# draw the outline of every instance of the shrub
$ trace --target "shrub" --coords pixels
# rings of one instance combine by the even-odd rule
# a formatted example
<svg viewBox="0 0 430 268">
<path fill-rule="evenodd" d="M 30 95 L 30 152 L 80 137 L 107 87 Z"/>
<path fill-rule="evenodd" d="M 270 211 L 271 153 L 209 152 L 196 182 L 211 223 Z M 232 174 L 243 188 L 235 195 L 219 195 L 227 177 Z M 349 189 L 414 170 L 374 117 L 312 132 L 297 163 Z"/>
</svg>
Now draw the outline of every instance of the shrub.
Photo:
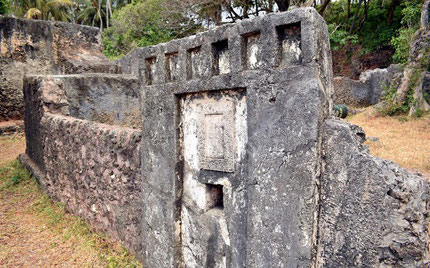
<svg viewBox="0 0 430 268">
<path fill-rule="evenodd" d="M 9 7 L 9 2 L 6 0 L 0 0 L 0 15 L 3 15 L 7 14 Z"/>
<path fill-rule="evenodd" d="M 401 28 L 397 30 L 396 36 L 391 39 L 391 45 L 395 48 L 395 52 L 393 56 L 393 61 L 400 64 L 406 64 L 408 59 L 410 47 L 410 43 L 414 34 L 419 27 L 419 23 L 421 12 L 421 1 L 413 0 L 409 0 L 402 3 L 403 8 L 401 12 L 402 16 L 401 22 L 402 26 Z"/>
</svg>

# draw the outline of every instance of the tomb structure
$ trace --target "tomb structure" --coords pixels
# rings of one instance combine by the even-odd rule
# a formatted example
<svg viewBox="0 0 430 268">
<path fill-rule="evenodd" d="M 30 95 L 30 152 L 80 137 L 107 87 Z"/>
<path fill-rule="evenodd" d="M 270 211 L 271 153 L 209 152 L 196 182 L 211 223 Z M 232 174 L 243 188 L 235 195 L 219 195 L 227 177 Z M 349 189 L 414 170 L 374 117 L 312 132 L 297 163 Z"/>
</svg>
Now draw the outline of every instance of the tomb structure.
<svg viewBox="0 0 430 268">
<path fill-rule="evenodd" d="M 428 182 L 388 161 L 372 158 L 364 144 L 364 133 L 359 127 L 332 118 L 332 66 L 327 27 L 321 16 L 313 8 L 299 8 L 289 12 L 272 14 L 222 26 L 197 35 L 150 47 L 136 49 L 117 62 L 124 74 L 30 75 L 25 78 L 24 85 L 27 151 L 20 160 L 35 173 L 49 194 L 65 203 L 68 208 L 98 228 L 108 232 L 134 251 L 147 267 L 422 267 L 428 264 L 427 236 L 429 193 Z"/>
</svg>

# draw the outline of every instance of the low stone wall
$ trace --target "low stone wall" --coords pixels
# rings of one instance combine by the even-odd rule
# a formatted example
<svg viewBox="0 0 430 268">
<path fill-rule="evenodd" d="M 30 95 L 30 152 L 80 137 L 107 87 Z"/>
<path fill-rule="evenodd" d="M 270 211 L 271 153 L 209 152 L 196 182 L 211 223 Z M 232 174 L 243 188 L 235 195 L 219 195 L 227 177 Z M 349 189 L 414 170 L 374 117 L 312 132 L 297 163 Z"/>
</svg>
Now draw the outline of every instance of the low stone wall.
<svg viewBox="0 0 430 268">
<path fill-rule="evenodd" d="M 108 232 L 112 237 L 120 240 L 126 246 L 135 252 L 139 252 L 141 248 L 140 232 L 141 204 L 141 143 L 141 131 L 94 123 L 88 121 L 46 113 L 41 121 L 41 127 L 44 131 L 43 136 L 43 150 L 45 166 L 45 175 L 40 181 L 50 196 L 66 204 L 67 209 L 79 216 L 100 230 Z"/>
<path fill-rule="evenodd" d="M 357 107 L 369 106 L 378 103 L 383 96 L 384 87 L 389 87 L 393 79 L 401 75 L 401 69 L 396 65 L 391 65 L 385 69 L 376 69 L 363 72 L 360 76 L 359 80 L 354 80 L 347 77 L 334 77 L 333 81 L 334 87 L 334 94 L 333 99 L 336 104 L 340 104 L 351 105 Z"/>
<path fill-rule="evenodd" d="M 119 73 L 118 67 L 107 60 L 101 52 L 102 47 L 100 34 L 97 28 L 73 24 L 55 22 L 20 19 L 0 16 L 0 121 L 23 118 L 23 108 L 22 81 L 24 74 L 66 74 L 88 72 Z"/>
<path fill-rule="evenodd" d="M 124 76 L 95 74 L 95 75 L 31 76 L 25 78 L 24 96 L 27 102 L 26 117 L 26 130 L 27 146 L 26 155 L 20 159 L 35 172 L 41 184 L 50 196 L 64 203 L 68 210 L 80 216 L 96 228 L 110 234 L 136 253 L 141 251 L 140 229 L 141 209 L 141 130 L 93 122 L 72 117 L 74 113 L 80 115 L 78 102 L 84 107 L 89 108 L 90 96 L 94 96 L 92 108 L 100 107 L 99 95 L 101 88 L 106 96 L 116 97 L 117 103 L 113 98 L 110 104 L 115 106 L 115 111 L 127 112 L 128 105 L 139 102 L 134 92 L 123 88 L 138 82 L 135 78 Z"/>
</svg>

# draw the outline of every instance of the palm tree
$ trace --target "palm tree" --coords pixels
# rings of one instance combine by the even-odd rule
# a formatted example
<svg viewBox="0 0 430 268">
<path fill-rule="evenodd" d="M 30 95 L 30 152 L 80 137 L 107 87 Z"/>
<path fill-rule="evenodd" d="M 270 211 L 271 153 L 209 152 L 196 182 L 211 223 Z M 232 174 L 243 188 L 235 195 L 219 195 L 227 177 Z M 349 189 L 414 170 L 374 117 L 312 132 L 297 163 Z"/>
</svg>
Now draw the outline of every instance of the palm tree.
<svg viewBox="0 0 430 268">
<path fill-rule="evenodd" d="M 68 21 L 69 15 L 69 10 L 71 5 L 73 4 L 72 0 L 19 0 L 15 0 L 13 1 L 15 9 L 14 13 L 18 16 L 22 16 L 28 19 L 56 20 L 59 21 Z"/>
<path fill-rule="evenodd" d="M 106 17 L 106 14 L 103 9 L 103 4 L 101 0 L 82 0 L 79 4 L 79 10 L 77 18 L 77 23 L 79 23 L 94 26 L 99 26 L 102 30 L 103 26 L 103 21 Z"/>
</svg>

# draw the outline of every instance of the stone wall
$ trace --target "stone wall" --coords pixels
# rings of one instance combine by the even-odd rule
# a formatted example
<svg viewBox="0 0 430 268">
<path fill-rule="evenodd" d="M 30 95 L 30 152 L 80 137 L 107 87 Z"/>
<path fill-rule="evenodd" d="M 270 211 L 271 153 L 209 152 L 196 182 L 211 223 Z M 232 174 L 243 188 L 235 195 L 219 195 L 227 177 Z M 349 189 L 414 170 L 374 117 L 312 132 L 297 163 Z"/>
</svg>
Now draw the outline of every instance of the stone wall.
<svg viewBox="0 0 430 268">
<path fill-rule="evenodd" d="M 81 74 L 79 75 L 63 75 L 47 76 L 41 81 L 42 89 L 42 99 L 44 104 L 50 112 L 58 113 L 63 115 L 106 124 L 122 126 L 138 129 L 142 126 L 138 87 L 138 81 L 135 77 L 123 75 L 123 76 L 104 74 Z"/>
<path fill-rule="evenodd" d="M 26 156 L 22 156 L 23 161 L 37 167 L 40 183 L 51 197 L 64 203 L 68 210 L 78 215 L 98 229 L 108 233 L 136 253 L 141 251 L 140 229 L 141 207 L 141 131 L 130 128 L 98 123 L 73 117 L 75 108 L 81 97 L 83 107 L 87 108 L 91 100 L 94 107 L 103 106 L 98 99 L 101 93 L 110 97 L 115 96 L 110 105 L 115 105 L 115 111 L 126 113 L 130 104 L 139 102 L 137 96 L 126 95 L 132 91 L 127 87 L 136 83 L 136 78 L 113 75 L 97 75 L 31 76 L 26 76 L 24 92 L 27 104 L 25 112 L 27 145 Z M 78 85 L 86 85 L 85 89 Z M 125 98 L 130 103 L 124 103 Z"/>
<path fill-rule="evenodd" d="M 398 65 L 391 65 L 385 69 L 376 69 L 363 72 L 358 80 L 351 79 L 347 77 L 334 77 L 333 81 L 334 87 L 334 92 L 333 99 L 336 104 L 341 104 L 350 105 L 356 107 L 360 107 L 374 105 L 382 100 L 384 93 L 384 88 L 388 88 L 393 81 L 394 78 L 397 82 L 402 74 L 402 71 Z"/>
<path fill-rule="evenodd" d="M 429 224 L 430 185 L 426 179 L 411 173 L 390 161 L 372 157 L 369 153 L 367 146 L 363 144 L 366 139 L 363 129 L 340 120 L 326 120 L 322 128 L 324 132 L 323 149 L 323 171 L 320 181 L 320 217 L 318 229 L 319 243 L 319 253 L 316 267 L 428 267 L 430 259 L 427 244 L 429 240 L 428 228 Z"/>
<path fill-rule="evenodd" d="M 101 52 L 101 38 L 97 28 L 65 23 L 19 19 L 0 16 L 0 121 L 12 119 L 23 119 L 23 108 L 22 81 L 24 74 L 65 74 L 87 72 L 103 72 L 118 73 L 118 68 L 107 60 Z"/>
</svg>

